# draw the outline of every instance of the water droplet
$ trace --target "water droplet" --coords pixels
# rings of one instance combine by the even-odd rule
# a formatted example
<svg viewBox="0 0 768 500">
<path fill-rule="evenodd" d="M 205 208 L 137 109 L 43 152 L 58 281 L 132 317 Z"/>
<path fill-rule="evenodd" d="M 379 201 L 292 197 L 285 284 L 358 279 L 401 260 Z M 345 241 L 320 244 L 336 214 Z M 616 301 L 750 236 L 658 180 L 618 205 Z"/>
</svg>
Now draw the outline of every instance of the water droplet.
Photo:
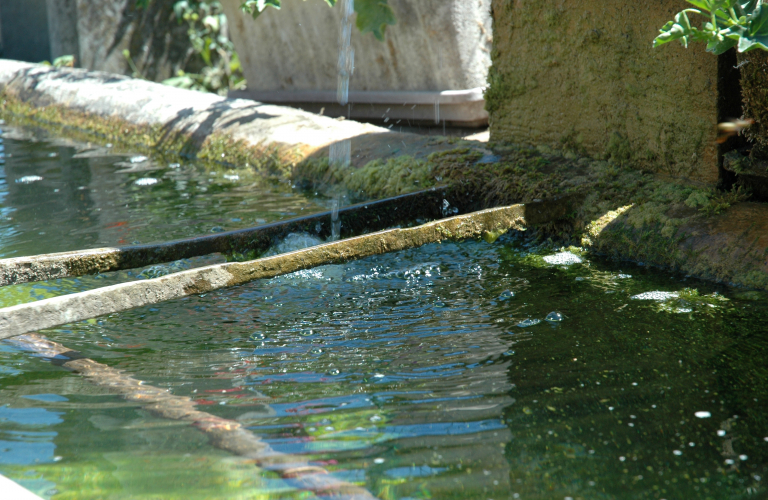
<svg viewBox="0 0 768 500">
<path fill-rule="evenodd" d="M 177 169 L 181 167 L 180 163 L 171 163 L 167 166 L 172 169 Z"/>
<path fill-rule="evenodd" d="M 517 324 L 516 326 L 524 328 L 527 327 L 533 326 L 538 324 L 542 321 L 539 319 L 526 319 Z"/>
<path fill-rule="evenodd" d="M 680 450 L 673 450 L 673 452 L 672 453 L 677 456 L 679 456 L 683 454 L 684 453 Z"/>
<path fill-rule="evenodd" d="M 381 458 L 375 458 L 374 461 L 375 464 L 381 464 L 385 462 L 385 459 Z"/>
<path fill-rule="evenodd" d="M 336 429 L 332 426 L 328 426 L 323 429 L 326 431 L 333 431 Z"/>
<path fill-rule="evenodd" d="M 564 319 L 561 313 L 554 311 L 548 314 L 545 319 L 546 321 L 556 323 L 556 322 L 560 322 Z"/>
<path fill-rule="evenodd" d="M 378 422 L 382 420 L 382 417 L 378 415 L 375 415 L 371 417 L 370 416 L 369 421 L 374 422 Z"/>
<path fill-rule="evenodd" d="M 740 455 L 739 454 L 739 459 L 742 461 L 746 461 L 748 458 L 748 456 L 744 454 Z"/>
<path fill-rule="evenodd" d="M 145 178 L 141 178 L 135 181 L 134 184 L 138 186 L 149 186 L 159 183 L 158 179 L 154 178 L 150 178 L 149 177 Z"/>
<path fill-rule="evenodd" d="M 57 157 L 58 155 L 58 153 L 54 152 L 52 152 L 48 154 L 48 157 L 53 158 Z"/>
<path fill-rule="evenodd" d="M 723 462 L 725 462 L 725 464 L 729 465 L 733 465 L 735 463 L 734 460 L 730 459 L 727 459 Z"/>
<path fill-rule="evenodd" d="M 340 374 L 340 370 L 336 369 L 337 368 L 333 368 L 328 371 L 328 375 L 335 376 Z"/>
<path fill-rule="evenodd" d="M 626 457 L 622 456 L 620 456 L 619 459 L 622 463 L 623 462 L 626 460 Z"/>
<path fill-rule="evenodd" d="M 724 437 L 726 435 L 726 431 L 724 430 L 719 430 L 718 429 L 717 434 L 720 437 Z"/>
<path fill-rule="evenodd" d="M 711 417 L 711 413 L 707 411 L 699 411 L 695 413 L 695 415 L 696 417 L 702 419 L 709 418 Z"/>
<path fill-rule="evenodd" d="M 142 163 L 148 160 L 148 157 L 141 155 L 138 156 L 130 157 L 129 161 L 134 164 L 138 163 Z"/>
<path fill-rule="evenodd" d="M 515 292 L 509 290 L 506 290 L 501 293 L 498 300 L 508 300 L 514 297 L 515 297 Z"/>
<path fill-rule="evenodd" d="M 695 443 L 694 442 L 690 442 L 688 443 L 689 447 L 695 447 Z"/>
<path fill-rule="evenodd" d="M 17 183 L 24 184 L 28 184 L 39 181 L 43 180 L 43 177 L 42 177 L 35 175 L 31 175 L 27 176 L 24 176 L 20 178 L 15 181 Z"/>
</svg>

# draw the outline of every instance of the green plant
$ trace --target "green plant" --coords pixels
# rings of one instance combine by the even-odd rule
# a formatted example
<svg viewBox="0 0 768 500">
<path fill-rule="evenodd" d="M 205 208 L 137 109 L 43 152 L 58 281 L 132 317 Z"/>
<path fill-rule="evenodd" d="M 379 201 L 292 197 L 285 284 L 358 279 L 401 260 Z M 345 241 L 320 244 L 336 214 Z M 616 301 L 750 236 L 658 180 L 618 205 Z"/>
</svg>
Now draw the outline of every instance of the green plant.
<svg viewBox="0 0 768 500">
<path fill-rule="evenodd" d="M 179 23 L 186 22 L 188 26 L 188 35 L 193 53 L 202 69 L 196 73 L 179 70 L 176 76 L 163 81 L 164 84 L 182 88 L 226 94 L 227 90 L 244 88 L 245 82 L 238 56 L 228 35 L 227 20 L 219 1 L 180 0 L 174 4 L 174 13 Z"/>
<path fill-rule="evenodd" d="M 740 53 L 756 49 L 768 50 L 768 8 L 763 0 L 686 0 L 697 8 L 684 9 L 676 15 L 673 21 L 667 22 L 660 30 L 660 34 L 654 39 L 654 48 L 674 40 L 679 40 L 686 48 L 689 42 L 707 42 L 707 51 L 718 55 L 735 46 Z M 701 28 L 694 27 L 689 19 L 688 14 L 697 14 L 709 19 Z"/>
<path fill-rule="evenodd" d="M 355 0 L 354 5 L 354 9 L 357 14 L 356 25 L 361 33 L 371 33 L 379 40 L 384 40 L 384 33 L 387 25 L 392 25 L 396 24 L 395 16 L 391 7 L 387 4 L 387 0 Z M 242 10 L 252 15 L 255 19 L 269 6 L 280 10 L 281 4 L 281 0 L 245 0 L 241 6 Z M 331 8 L 339 1 L 337 0 L 324 0 Z"/>
</svg>

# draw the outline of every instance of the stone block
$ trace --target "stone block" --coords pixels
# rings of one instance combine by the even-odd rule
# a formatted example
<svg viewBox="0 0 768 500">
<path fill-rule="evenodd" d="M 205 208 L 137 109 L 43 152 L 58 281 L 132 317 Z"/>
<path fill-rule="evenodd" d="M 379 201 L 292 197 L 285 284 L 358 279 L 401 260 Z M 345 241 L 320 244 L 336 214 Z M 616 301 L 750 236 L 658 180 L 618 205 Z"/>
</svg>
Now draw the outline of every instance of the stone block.
<svg viewBox="0 0 768 500">
<path fill-rule="evenodd" d="M 653 49 L 652 43 L 660 27 L 682 9 L 691 6 L 683 0 L 648 0 L 644 2 L 627 2 L 623 0 L 562 0 L 547 2 L 524 0 L 493 0 L 494 42 L 486 101 L 491 123 L 491 140 L 571 148 L 599 157 L 609 157 L 641 168 L 706 185 L 717 185 L 719 177 L 719 154 L 716 142 L 716 127 L 728 89 L 723 84 L 725 62 L 736 60 L 733 52 L 717 57 L 705 52 L 703 46 L 695 45 L 687 49 L 676 43 Z"/>
</svg>

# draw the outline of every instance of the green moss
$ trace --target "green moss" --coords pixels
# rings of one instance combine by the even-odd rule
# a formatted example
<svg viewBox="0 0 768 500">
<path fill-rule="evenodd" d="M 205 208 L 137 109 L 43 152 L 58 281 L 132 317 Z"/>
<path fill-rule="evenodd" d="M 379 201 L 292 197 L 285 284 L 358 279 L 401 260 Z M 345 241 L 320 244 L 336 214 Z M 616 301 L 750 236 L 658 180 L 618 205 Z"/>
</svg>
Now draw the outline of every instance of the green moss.
<svg viewBox="0 0 768 500">
<path fill-rule="evenodd" d="M 63 135 L 83 141 L 113 145 L 116 151 L 139 152 L 168 159 L 193 158 L 205 164 L 237 168 L 249 168 L 260 174 L 281 178 L 287 178 L 292 167 L 299 157 L 299 151 L 280 150 L 275 147 L 253 146 L 242 140 L 235 140 L 223 133 L 213 133 L 200 139 L 191 134 L 170 131 L 160 125 L 135 125 L 115 116 L 108 117 L 80 111 L 60 105 L 36 107 L 3 93 L 0 108 L 0 116 L 11 123 L 42 128 L 59 135 Z"/>
<path fill-rule="evenodd" d="M 448 164 L 455 165 L 461 168 L 468 168 L 482 157 L 483 153 L 466 147 L 448 150 L 431 153 L 424 159 L 418 159 L 407 155 L 386 159 L 376 159 L 359 168 L 350 164 L 330 163 L 327 157 L 313 157 L 299 163 L 294 170 L 292 177 L 294 181 L 309 189 L 330 192 L 342 190 L 348 193 L 353 200 L 375 199 L 394 196 L 430 187 L 443 180 L 433 174 L 437 166 Z"/>
</svg>

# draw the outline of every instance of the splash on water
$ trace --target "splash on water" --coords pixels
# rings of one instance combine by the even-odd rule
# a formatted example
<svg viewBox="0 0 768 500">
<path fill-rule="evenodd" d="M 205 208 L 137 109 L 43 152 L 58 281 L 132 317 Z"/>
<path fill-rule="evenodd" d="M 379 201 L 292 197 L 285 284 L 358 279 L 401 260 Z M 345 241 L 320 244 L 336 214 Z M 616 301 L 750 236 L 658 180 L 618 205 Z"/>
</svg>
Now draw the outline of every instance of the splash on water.
<svg viewBox="0 0 768 500">
<path fill-rule="evenodd" d="M 324 241 L 308 233 L 291 233 L 278 243 L 274 245 L 266 252 L 265 256 L 271 256 L 299 250 L 322 244 Z"/>
</svg>

